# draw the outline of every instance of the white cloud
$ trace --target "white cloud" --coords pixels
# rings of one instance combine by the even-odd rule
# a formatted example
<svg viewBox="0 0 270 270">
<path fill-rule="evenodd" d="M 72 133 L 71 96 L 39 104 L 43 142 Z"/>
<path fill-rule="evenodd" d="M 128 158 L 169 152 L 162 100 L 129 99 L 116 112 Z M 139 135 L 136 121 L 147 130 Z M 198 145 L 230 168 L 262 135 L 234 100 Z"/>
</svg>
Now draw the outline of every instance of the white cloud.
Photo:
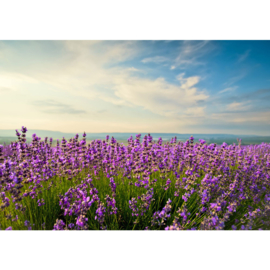
<svg viewBox="0 0 270 270">
<path fill-rule="evenodd" d="M 140 62 L 147 63 L 157 63 L 155 64 L 162 63 L 167 61 L 169 60 L 165 57 L 161 56 L 154 56 L 156 57 L 145 58 Z"/>
<path fill-rule="evenodd" d="M 237 63 L 243 62 L 249 55 L 251 50 L 247 50 L 246 52 L 238 57 Z"/>
<path fill-rule="evenodd" d="M 180 51 L 174 62 L 174 63 L 171 68 L 171 70 L 173 66 L 174 68 L 178 67 L 186 67 L 190 65 L 204 65 L 204 63 L 200 61 L 197 60 L 214 49 L 213 45 L 208 41 L 204 40 L 206 41 L 184 41 L 179 50 L 181 50 Z"/>
<path fill-rule="evenodd" d="M 127 68 L 128 71 L 138 72 L 142 72 L 142 71 L 133 67 Z"/>
<path fill-rule="evenodd" d="M 199 82 L 199 77 L 193 77 L 183 78 L 183 75 L 179 78 L 180 84 L 176 85 L 168 83 L 164 78 L 159 78 L 155 80 L 145 79 L 136 77 L 132 77 L 128 75 L 119 77 L 118 77 L 113 88 L 115 91 L 115 95 L 126 102 L 125 104 L 132 104 L 150 111 L 156 114 L 164 116 L 173 116 L 175 117 L 180 116 L 184 117 L 188 107 L 196 107 L 196 100 L 205 100 L 209 97 L 203 91 L 199 91 L 194 85 Z"/>
<path fill-rule="evenodd" d="M 242 112 L 236 115 L 235 113 L 216 113 L 211 115 L 212 120 L 213 119 L 217 119 L 222 122 L 235 123 L 251 123 L 257 123 L 255 124 L 261 123 L 266 124 L 270 124 L 270 111 L 266 111 L 268 112 Z"/>
<path fill-rule="evenodd" d="M 140 54 L 141 49 L 136 42 L 117 42 L 83 41 L 56 41 L 57 46 L 62 46 L 62 51 L 53 60 L 49 58 L 39 59 L 40 55 L 36 53 L 31 54 L 31 59 L 17 51 L 10 51 L 9 61 L 20 62 L 24 64 L 22 68 L 8 66 L 3 74 L 0 70 L 0 75 L 5 79 L 0 82 L 0 87 L 16 88 L 19 94 L 16 98 L 16 111 L 23 111 L 22 117 L 30 123 L 37 126 L 42 124 L 42 129 L 52 129 L 58 127 L 64 131 L 82 126 L 90 122 L 93 130 L 97 132 L 101 130 L 116 131 L 119 126 L 123 127 L 117 131 L 131 130 L 140 130 L 149 128 L 149 121 L 151 121 L 151 129 L 156 128 L 156 131 L 176 131 L 178 127 L 187 124 L 196 123 L 195 115 L 203 115 L 204 107 L 197 107 L 197 100 L 207 100 L 208 94 L 194 86 L 201 80 L 198 76 L 185 77 L 183 73 L 178 76 L 178 84 L 170 83 L 161 77 L 156 79 L 144 78 L 139 77 L 139 70 L 133 67 L 126 68 L 118 66 L 118 63 L 131 59 Z M 66 118 L 59 116 L 55 117 L 43 114 L 39 112 L 37 107 L 30 106 L 35 100 L 50 99 L 57 95 L 56 101 L 62 104 L 69 104 L 69 112 L 73 113 L 72 117 Z M 110 113 L 103 118 L 96 119 L 82 115 L 78 123 L 74 122 L 77 116 L 76 112 L 82 111 L 110 109 Z M 1 109 L 8 114 L 4 128 L 9 128 L 11 124 L 19 123 L 19 119 L 4 104 Z M 121 107 L 122 113 L 110 106 Z M 35 65 L 32 65 L 32 59 L 36 59 Z M 28 49 L 31 53 L 31 41 Z M 61 125 L 57 123 L 61 118 Z"/>
<path fill-rule="evenodd" d="M 0 87 L 0 93 L 3 92 L 1 93 L 6 93 L 12 91 L 12 89 L 8 87 Z"/>
<path fill-rule="evenodd" d="M 233 87 L 229 87 L 224 89 L 218 92 L 220 93 L 231 92 L 237 89 L 238 87 L 239 86 L 235 86 Z"/>
<path fill-rule="evenodd" d="M 247 101 L 246 103 L 242 102 L 234 102 L 232 103 L 228 105 L 227 104 L 226 110 L 231 111 L 229 110 L 236 111 L 244 111 L 249 109 L 250 107 L 251 109 L 251 105 L 247 105 Z"/>
<path fill-rule="evenodd" d="M 206 107 L 196 107 L 192 108 L 188 108 L 185 112 L 185 114 L 195 117 L 203 117 L 205 116 L 205 112 L 204 111 Z"/>
<path fill-rule="evenodd" d="M 223 84 L 229 86 L 230 86 L 237 82 L 238 81 L 239 81 L 244 78 L 247 74 L 247 72 L 245 71 L 241 71 L 239 74 L 231 78 L 225 83 Z"/>
<path fill-rule="evenodd" d="M 232 122 L 236 122 L 239 123 L 244 122 L 248 122 L 265 123 L 270 124 L 270 111 L 266 112 L 260 112 L 250 113 L 246 115 L 242 115 L 241 117 L 234 117 L 232 120 Z"/>
</svg>

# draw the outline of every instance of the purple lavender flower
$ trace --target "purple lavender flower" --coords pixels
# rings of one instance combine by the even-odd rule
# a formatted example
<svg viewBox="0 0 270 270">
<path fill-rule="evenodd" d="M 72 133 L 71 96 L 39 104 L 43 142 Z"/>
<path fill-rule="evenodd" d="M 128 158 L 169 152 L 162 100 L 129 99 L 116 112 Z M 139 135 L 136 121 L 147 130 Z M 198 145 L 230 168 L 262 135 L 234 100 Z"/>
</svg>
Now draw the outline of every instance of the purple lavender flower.
<svg viewBox="0 0 270 270">
<path fill-rule="evenodd" d="M 165 221 L 170 217 L 171 205 L 170 205 L 172 201 L 169 198 L 165 206 L 162 210 L 163 211 L 158 211 L 154 213 L 151 223 L 152 226 L 159 225 L 157 226 L 161 226 L 165 225 Z"/>
<path fill-rule="evenodd" d="M 57 219 L 55 224 L 54 225 L 54 229 L 52 230 L 64 230 L 64 228 L 66 225 L 63 220 L 59 219 L 61 220 Z"/>
<path fill-rule="evenodd" d="M 168 190 L 169 189 L 171 184 L 171 180 L 169 178 L 166 182 L 166 184 L 164 190 Z"/>
</svg>

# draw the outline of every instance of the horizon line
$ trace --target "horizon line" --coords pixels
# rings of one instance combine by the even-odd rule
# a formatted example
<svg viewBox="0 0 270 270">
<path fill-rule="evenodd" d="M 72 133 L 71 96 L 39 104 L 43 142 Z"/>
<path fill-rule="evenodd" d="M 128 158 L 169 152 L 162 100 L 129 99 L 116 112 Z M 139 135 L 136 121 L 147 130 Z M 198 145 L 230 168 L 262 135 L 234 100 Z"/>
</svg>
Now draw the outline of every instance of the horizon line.
<svg viewBox="0 0 270 270">
<path fill-rule="evenodd" d="M 252 136 L 269 137 L 270 135 L 265 135 L 249 134 L 247 135 L 243 134 L 223 133 L 188 133 L 168 132 L 85 132 L 87 131 L 81 132 L 64 132 L 56 130 L 52 130 L 34 129 L 29 129 L 26 131 L 41 131 L 56 132 L 70 134 L 76 134 L 74 135 L 81 133 L 83 134 L 84 132 L 87 134 L 104 134 L 111 135 L 108 133 L 127 134 L 167 134 L 186 135 L 190 136 L 197 135 L 225 135 L 244 136 Z M 0 129 L 0 131 L 12 131 L 14 130 L 12 129 Z M 7 137 L 5 136 L 1 136 L 0 134 L 0 137 Z M 22 131 L 18 129 L 17 129 L 18 131 Z M 17 130 L 15 129 L 14 129 L 15 132 Z M 14 136 L 15 137 L 16 137 L 15 133 Z"/>
</svg>

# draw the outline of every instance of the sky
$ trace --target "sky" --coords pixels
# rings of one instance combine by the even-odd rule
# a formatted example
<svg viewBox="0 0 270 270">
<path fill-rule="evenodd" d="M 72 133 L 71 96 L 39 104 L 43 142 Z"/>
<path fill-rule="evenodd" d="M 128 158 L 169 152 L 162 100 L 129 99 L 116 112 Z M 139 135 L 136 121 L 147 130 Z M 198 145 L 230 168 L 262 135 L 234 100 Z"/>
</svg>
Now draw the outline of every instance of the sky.
<svg viewBox="0 0 270 270">
<path fill-rule="evenodd" d="M 76 133 L 84 131 L 88 132 L 177 133 L 211 133 L 253 135 L 270 135 L 270 41 L 247 41 L 243 40 L 223 41 L 207 40 L 161 41 L 0 41 L 0 129 L 20 129 L 22 125 L 30 129 L 37 129 Z"/>
</svg>

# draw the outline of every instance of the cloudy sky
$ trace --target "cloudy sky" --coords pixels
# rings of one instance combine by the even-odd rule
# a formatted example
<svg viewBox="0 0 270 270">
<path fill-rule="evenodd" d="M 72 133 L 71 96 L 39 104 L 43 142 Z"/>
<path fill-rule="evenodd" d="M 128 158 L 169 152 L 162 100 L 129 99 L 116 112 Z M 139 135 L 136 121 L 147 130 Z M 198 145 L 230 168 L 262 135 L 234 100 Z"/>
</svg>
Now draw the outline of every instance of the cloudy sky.
<svg viewBox="0 0 270 270">
<path fill-rule="evenodd" d="M 24 125 L 29 129 L 41 129 L 68 132 L 122 132 L 209 133 L 244 134 L 269 135 L 270 131 L 270 41 L 0 41 L 0 129 L 17 129 Z"/>
</svg>

